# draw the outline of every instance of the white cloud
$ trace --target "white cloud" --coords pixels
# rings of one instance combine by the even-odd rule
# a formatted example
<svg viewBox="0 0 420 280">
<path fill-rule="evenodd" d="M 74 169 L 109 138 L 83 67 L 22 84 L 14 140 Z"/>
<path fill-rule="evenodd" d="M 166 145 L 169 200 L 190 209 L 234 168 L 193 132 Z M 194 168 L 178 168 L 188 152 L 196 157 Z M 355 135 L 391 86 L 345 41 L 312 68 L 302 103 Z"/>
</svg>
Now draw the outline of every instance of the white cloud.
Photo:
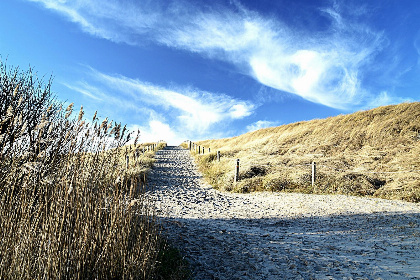
<svg viewBox="0 0 420 280">
<path fill-rule="evenodd" d="M 349 109 L 366 103 L 376 96 L 361 85 L 363 77 L 363 67 L 367 65 L 383 46 L 385 40 L 383 34 L 373 31 L 359 22 L 345 18 L 338 4 L 320 10 L 320 14 L 330 21 L 330 29 L 317 33 L 305 33 L 305 31 L 292 29 L 285 23 L 277 19 L 265 18 L 254 12 L 247 10 L 239 2 L 234 3 L 235 9 L 218 7 L 214 9 L 195 6 L 192 3 L 180 0 L 165 4 L 159 1 L 141 1 L 137 2 L 104 0 L 76 1 L 28 0 L 43 3 L 45 7 L 65 15 L 88 33 L 114 41 L 142 45 L 145 39 L 174 48 L 186 50 L 233 63 L 239 70 L 248 69 L 248 74 L 263 85 L 298 95 L 310 101 L 341 109 Z M 197 110 L 191 113 L 190 106 L 195 104 L 188 96 L 181 97 L 175 92 L 157 88 L 153 91 L 156 96 L 167 96 L 164 102 L 185 112 L 184 118 L 198 117 L 205 121 L 216 118 L 220 115 Z M 137 88 L 150 89 L 148 85 L 133 84 Z M 363 6 L 358 13 L 365 13 Z M 205 105 L 200 103 L 201 109 L 206 109 Z"/>
<path fill-rule="evenodd" d="M 139 34 L 145 34 L 158 23 L 161 17 L 155 14 L 152 8 L 153 5 L 144 2 L 139 5 L 132 1 L 96 0 L 26 0 L 28 1 L 43 4 L 46 8 L 54 11 L 66 16 L 69 20 L 78 24 L 83 31 L 95 36 L 116 42 L 123 42 L 132 45 L 138 44 L 140 42 L 137 38 Z"/>
<path fill-rule="evenodd" d="M 280 124 L 277 122 L 275 122 L 263 120 L 260 120 L 251 124 L 246 127 L 248 133 L 249 132 L 255 131 L 260 129 L 270 127 L 277 126 Z"/>
<path fill-rule="evenodd" d="M 230 107 L 229 112 L 229 116 L 233 119 L 241 119 L 247 116 L 251 115 L 253 107 L 243 102 L 234 105 Z"/>
<path fill-rule="evenodd" d="M 115 109 L 118 108 L 118 111 L 122 113 L 125 111 L 129 111 L 138 113 L 140 112 L 145 113 L 145 112 L 149 113 L 154 112 L 146 107 L 133 103 L 132 100 L 125 98 L 121 98 L 110 93 L 108 88 L 104 87 L 99 84 L 92 84 L 85 81 L 80 81 L 74 82 L 74 86 L 69 83 L 61 83 L 65 86 L 73 91 L 81 94 L 92 99 L 92 104 L 96 104 L 96 107 L 101 109 L 101 113 L 107 114 L 115 112 Z"/>
<path fill-rule="evenodd" d="M 139 141 L 141 143 L 152 142 L 156 142 L 161 140 L 166 141 L 168 145 L 176 146 L 182 143 L 185 139 L 179 132 L 174 130 L 170 125 L 159 120 L 151 119 L 147 124 L 142 126 L 136 125 L 132 125 L 127 128 L 131 131 L 135 131 L 140 130 L 140 134 Z"/>
<path fill-rule="evenodd" d="M 72 90 L 80 93 L 95 100 L 102 101 L 104 96 L 102 93 L 101 94 L 97 88 L 91 86 L 84 82 L 81 82 L 80 85 L 76 85 L 74 86 L 67 83 L 63 83 L 63 85 Z"/>
<path fill-rule="evenodd" d="M 100 82 L 112 89 L 121 93 L 120 95 L 133 100 L 137 103 L 147 104 L 155 106 L 167 111 L 176 110 L 175 117 L 180 124 L 189 131 L 199 134 L 205 133 L 211 126 L 222 121 L 229 121 L 243 118 L 252 114 L 255 106 L 250 102 L 239 100 L 223 94 L 216 94 L 196 89 L 184 88 L 166 88 L 126 77 L 117 75 L 108 75 L 92 69 L 92 75 Z"/>
<path fill-rule="evenodd" d="M 415 101 L 409 98 L 403 98 L 397 97 L 390 95 L 388 92 L 384 91 L 378 95 L 374 97 L 369 101 L 365 107 L 367 109 L 375 108 L 381 106 L 397 104 L 404 102 L 413 102 Z"/>
<path fill-rule="evenodd" d="M 64 84 L 69 88 L 90 98 L 100 107 L 102 113 L 123 118 L 125 114 L 130 116 L 130 127 L 139 126 L 147 139 L 161 140 L 174 139 L 179 140 L 204 138 L 212 136 L 215 130 L 226 126 L 233 121 L 247 117 L 253 113 L 255 106 L 252 102 L 236 99 L 224 94 L 216 94 L 189 87 L 176 87 L 168 88 L 118 75 L 111 75 L 100 72 L 92 68 L 87 69 L 85 78 L 89 81 L 76 82 L 74 86 Z"/>
</svg>

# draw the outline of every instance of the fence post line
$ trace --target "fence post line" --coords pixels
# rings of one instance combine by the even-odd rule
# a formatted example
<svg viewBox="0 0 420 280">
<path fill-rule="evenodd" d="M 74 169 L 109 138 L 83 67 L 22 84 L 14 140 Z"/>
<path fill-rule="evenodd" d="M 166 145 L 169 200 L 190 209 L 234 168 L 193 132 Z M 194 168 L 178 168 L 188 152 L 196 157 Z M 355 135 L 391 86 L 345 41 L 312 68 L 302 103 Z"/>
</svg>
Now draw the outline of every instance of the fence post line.
<svg viewBox="0 0 420 280">
<path fill-rule="evenodd" d="M 203 147 L 203 156 L 205 152 L 205 147 Z"/>
<path fill-rule="evenodd" d="M 217 151 L 217 161 L 220 162 L 220 151 Z"/>
<path fill-rule="evenodd" d="M 201 146 L 198 146 L 198 154 L 202 153 L 201 152 Z"/>
<path fill-rule="evenodd" d="M 312 186 L 313 188 L 315 184 L 316 172 L 316 164 L 313 160 L 312 165 Z"/>
<path fill-rule="evenodd" d="M 193 142 L 189 141 L 189 149 L 191 152 L 192 148 L 192 143 Z"/>
<path fill-rule="evenodd" d="M 236 164 L 235 175 L 234 180 L 235 185 L 239 179 L 239 165 L 240 159 L 237 159 Z"/>
</svg>

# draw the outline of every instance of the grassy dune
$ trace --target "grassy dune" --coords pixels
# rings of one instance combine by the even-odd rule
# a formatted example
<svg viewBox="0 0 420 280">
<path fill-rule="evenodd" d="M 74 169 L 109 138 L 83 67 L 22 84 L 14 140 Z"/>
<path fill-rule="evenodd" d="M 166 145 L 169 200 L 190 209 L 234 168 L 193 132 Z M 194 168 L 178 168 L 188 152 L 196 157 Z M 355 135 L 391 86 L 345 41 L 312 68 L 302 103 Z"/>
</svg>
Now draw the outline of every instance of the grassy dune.
<svg viewBox="0 0 420 280">
<path fill-rule="evenodd" d="M 420 102 L 381 107 L 367 111 L 361 111 L 352 114 L 301 122 L 275 127 L 262 129 L 232 138 L 196 142 L 196 144 L 206 148 L 206 152 L 203 156 L 193 152 L 200 167 L 206 178 L 214 187 L 222 190 L 242 192 L 262 190 L 316 193 L 363 195 L 416 202 L 420 202 Z M 233 185 L 235 161 L 239 157 L 241 164 L 240 181 Z M 311 161 L 317 162 L 316 186 L 311 185 Z M 221 152 L 221 162 L 216 161 L 216 150 Z M 208 146 L 213 153 L 208 153 Z"/>
</svg>

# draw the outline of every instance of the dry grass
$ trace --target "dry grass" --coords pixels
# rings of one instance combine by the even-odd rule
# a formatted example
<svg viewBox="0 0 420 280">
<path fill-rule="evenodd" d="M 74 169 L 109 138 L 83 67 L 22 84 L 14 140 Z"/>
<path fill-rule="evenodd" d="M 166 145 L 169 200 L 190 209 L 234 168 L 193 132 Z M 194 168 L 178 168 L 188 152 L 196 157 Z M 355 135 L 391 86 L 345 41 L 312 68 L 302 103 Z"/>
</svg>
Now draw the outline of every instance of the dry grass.
<svg viewBox="0 0 420 280">
<path fill-rule="evenodd" d="M 45 87 L 42 81 L 38 81 L 31 71 L 22 72 L 17 69 L 8 69 L 0 62 L 0 274 L 0 279 L 134 279 L 159 279 L 159 254 L 164 248 L 147 201 L 143 200 L 142 191 L 144 175 L 153 162 L 153 152 L 139 153 L 140 145 L 124 146 L 130 137 L 125 127 L 107 120 L 99 121 L 95 116 L 91 124 L 84 119 L 82 107 L 74 117 L 72 104 L 65 109 L 50 93 L 50 80 Z M 129 159 L 128 169 L 126 159 L 128 155 Z"/>
<path fill-rule="evenodd" d="M 242 192 L 267 190 L 276 191 L 295 191 L 311 193 L 332 193 L 373 196 L 391 199 L 399 199 L 416 202 L 420 202 L 420 161 L 418 156 L 420 152 L 420 102 L 381 107 L 367 111 L 362 111 L 352 114 L 303 122 L 263 129 L 232 138 L 197 142 L 197 145 L 211 148 L 213 154 L 195 155 L 201 169 L 208 181 L 218 189 Z M 241 181 L 233 185 L 235 158 L 241 159 Z M 311 187 L 311 167 L 309 163 L 316 161 L 318 169 L 315 188 Z M 221 162 L 214 160 L 217 149 L 221 151 Z"/>
</svg>

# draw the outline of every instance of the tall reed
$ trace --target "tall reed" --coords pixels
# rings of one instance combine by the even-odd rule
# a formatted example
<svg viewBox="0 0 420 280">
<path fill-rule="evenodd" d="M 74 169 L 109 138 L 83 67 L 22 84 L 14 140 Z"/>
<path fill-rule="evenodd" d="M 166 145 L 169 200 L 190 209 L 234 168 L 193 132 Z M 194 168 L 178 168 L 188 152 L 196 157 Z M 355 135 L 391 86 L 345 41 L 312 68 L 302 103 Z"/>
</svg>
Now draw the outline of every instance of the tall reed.
<svg viewBox="0 0 420 280">
<path fill-rule="evenodd" d="M 153 278 L 159 245 L 158 229 L 155 225 L 147 203 L 141 196 L 142 174 L 147 167 L 140 162 L 136 149 L 122 147 L 130 138 L 126 127 L 107 119 L 99 121 L 95 113 L 92 122 L 85 121 L 83 107 L 74 115 L 73 103 L 65 108 L 51 93 L 51 78 L 46 83 L 36 77 L 32 70 L 22 71 L 17 68 L 9 68 L 0 60 L 0 275 L 0 279 L 81 279 L 88 278 L 107 279 L 111 278 L 142 279 Z M 125 157 L 135 158 L 127 169 Z"/>
</svg>

